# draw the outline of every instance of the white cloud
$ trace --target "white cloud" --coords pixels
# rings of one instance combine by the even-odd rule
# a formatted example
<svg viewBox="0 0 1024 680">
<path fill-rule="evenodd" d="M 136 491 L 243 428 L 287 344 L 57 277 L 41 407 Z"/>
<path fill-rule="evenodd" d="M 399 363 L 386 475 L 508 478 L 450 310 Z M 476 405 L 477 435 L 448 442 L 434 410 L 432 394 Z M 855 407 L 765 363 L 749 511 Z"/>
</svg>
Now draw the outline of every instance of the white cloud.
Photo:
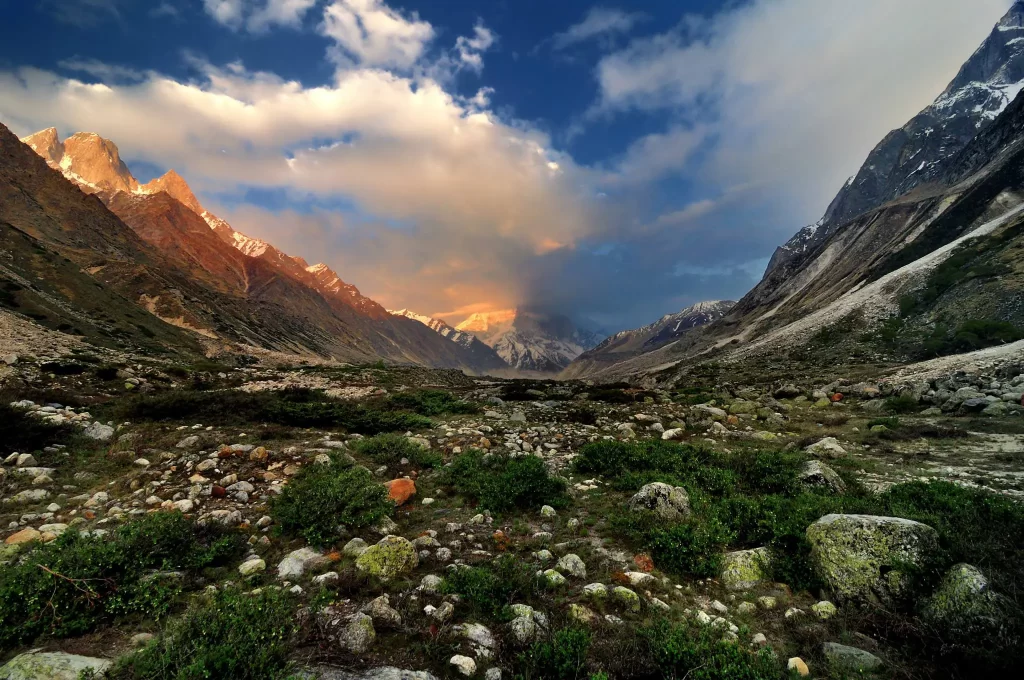
<svg viewBox="0 0 1024 680">
<path fill-rule="evenodd" d="M 795 220 L 813 221 L 847 176 L 854 173 L 870 149 L 892 129 L 902 125 L 939 94 L 1009 6 L 1012 0 L 900 0 L 864 0 L 854 3 L 837 0 L 756 0 L 708 20 L 686 18 L 671 31 L 641 40 L 603 59 L 596 69 L 601 92 L 598 110 L 603 113 L 632 110 L 667 112 L 676 122 L 700 122 L 706 135 L 720 139 L 701 172 L 705 180 L 727 184 L 766 183 L 787 194 Z M 640 174 L 666 166 L 654 147 L 638 157 Z"/>
<path fill-rule="evenodd" d="M 455 48 L 459 56 L 460 63 L 479 74 L 483 70 L 482 53 L 490 48 L 496 42 L 496 36 L 492 31 L 479 23 L 474 29 L 474 37 L 459 36 L 457 39 Z"/>
<path fill-rule="evenodd" d="M 681 172 L 691 161 L 691 157 L 707 139 L 709 132 L 704 126 L 699 125 L 691 127 L 676 126 L 662 133 L 655 133 L 643 136 L 632 143 L 626 152 L 617 162 L 613 171 L 604 178 L 607 185 L 635 185 L 647 183 L 658 179 L 664 175 Z"/>
<path fill-rule="evenodd" d="M 235 30 L 242 29 L 256 33 L 265 31 L 274 25 L 298 27 L 308 11 L 316 4 L 317 0 L 203 0 L 206 11 L 214 20 Z"/>
<path fill-rule="evenodd" d="M 596 223 L 585 189 L 589 175 L 552 148 L 546 135 L 518 121 L 507 121 L 486 109 L 486 89 L 469 103 L 446 92 L 439 83 L 424 77 L 405 77 L 377 69 L 341 70 L 332 84 L 309 88 L 268 73 L 251 73 L 238 63 L 219 68 L 193 60 L 203 79 L 184 83 L 152 72 L 136 83 L 89 83 L 30 68 L 0 73 L 0 118 L 22 133 L 54 125 L 63 133 L 90 130 L 117 142 L 125 158 L 177 169 L 201 194 L 232 193 L 248 186 L 282 189 L 297 197 L 345 198 L 379 220 L 370 227 L 355 225 L 338 235 L 330 231 L 338 225 L 326 219 L 326 239 L 335 249 L 298 252 L 311 257 L 337 258 L 358 273 L 349 277 L 373 293 L 384 291 L 386 302 L 432 309 L 450 309 L 487 298 L 514 305 L 528 261 L 552 248 L 569 247 L 592 232 Z M 267 219 L 270 240 L 286 245 L 294 223 Z M 355 250 L 343 245 L 354 240 L 360 244 Z"/>
<path fill-rule="evenodd" d="M 628 33 L 639 22 L 646 17 L 640 13 L 628 13 L 621 10 L 601 7 L 593 7 L 582 21 L 569 27 L 566 31 L 556 34 L 552 39 L 553 49 L 561 50 L 578 43 L 593 39 L 611 35 Z"/>
<path fill-rule="evenodd" d="M 352 63 L 363 66 L 393 68 L 407 70 L 417 63 L 435 34 L 430 23 L 423 21 L 414 13 L 407 18 L 400 12 L 389 7 L 380 0 L 333 0 L 325 9 L 321 31 L 337 44 L 333 57 L 340 63 Z"/>
</svg>

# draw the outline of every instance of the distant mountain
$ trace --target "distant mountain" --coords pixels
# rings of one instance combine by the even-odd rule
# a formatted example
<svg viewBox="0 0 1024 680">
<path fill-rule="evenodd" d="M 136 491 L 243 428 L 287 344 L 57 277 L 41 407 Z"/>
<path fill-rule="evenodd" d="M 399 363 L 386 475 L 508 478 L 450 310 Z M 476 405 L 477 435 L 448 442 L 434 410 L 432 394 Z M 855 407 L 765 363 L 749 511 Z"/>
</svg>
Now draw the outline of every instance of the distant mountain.
<svg viewBox="0 0 1024 680">
<path fill-rule="evenodd" d="M 125 261 L 151 262 L 147 275 L 165 281 L 161 284 L 140 281 L 139 266 L 133 274 L 118 269 L 116 279 L 107 281 L 148 311 L 169 323 L 210 339 L 220 339 L 289 353 L 312 354 L 353 361 L 386 360 L 476 371 L 490 368 L 492 362 L 480 361 L 460 345 L 446 341 L 417 322 L 392 316 L 380 305 L 362 295 L 323 263 L 311 266 L 300 258 L 290 256 L 266 242 L 235 231 L 228 223 L 204 209 L 183 178 L 173 171 L 146 184 L 139 184 L 121 159 L 116 144 L 91 133 L 76 133 L 63 142 L 52 127 L 21 140 L 46 162 L 35 160 L 44 172 L 47 165 L 74 184 L 44 183 L 58 198 L 57 205 L 75 205 L 74 195 L 91 194 L 115 214 L 106 219 L 110 233 L 128 230 L 147 254 L 126 255 Z M 21 146 L 3 129 L 10 152 L 6 158 L 9 185 L 18 188 L 18 195 L 33 196 L 31 182 L 41 183 L 40 170 L 12 145 Z M 89 269 L 93 276 L 104 277 L 115 270 L 106 265 Z M 59 244 L 65 236 L 52 229 L 41 237 Z M 87 250 L 101 245 L 87 240 L 81 245 Z M 58 224 L 72 228 L 57 212 Z"/>
<path fill-rule="evenodd" d="M 820 221 L 801 230 L 775 252 L 767 269 L 766 276 L 781 267 L 798 268 L 804 261 L 804 256 L 826 240 L 841 226 L 856 217 L 920 186 L 941 178 L 948 163 L 982 130 L 989 126 L 1024 88 L 1024 2 L 1017 0 L 940 96 L 901 128 L 890 133 L 873 149 L 857 174 L 846 182 L 831 203 Z"/>
<path fill-rule="evenodd" d="M 681 338 L 694 330 L 723 318 L 736 303 L 732 301 L 704 301 L 686 308 L 674 314 L 666 315 L 654 323 L 636 329 L 622 331 L 612 335 L 592 349 L 581 354 L 562 373 L 562 377 L 573 378 L 584 377 L 597 370 L 667 345 Z"/>
<path fill-rule="evenodd" d="M 460 331 L 440 319 L 418 314 L 406 309 L 401 310 L 388 310 L 390 314 L 416 321 L 426 326 L 444 338 L 459 345 L 472 354 L 476 362 L 480 367 L 495 370 L 508 369 L 508 365 L 491 347 L 483 342 L 470 332 Z"/>
<path fill-rule="evenodd" d="M 549 373 L 558 372 L 570 364 L 572 360 L 588 349 L 593 347 L 602 339 L 599 334 L 579 327 L 567 317 L 560 315 L 549 315 L 518 309 L 481 313 L 475 313 L 456 326 L 457 330 L 471 333 L 493 349 L 510 367 L 522 371 Z"/>
</svg>

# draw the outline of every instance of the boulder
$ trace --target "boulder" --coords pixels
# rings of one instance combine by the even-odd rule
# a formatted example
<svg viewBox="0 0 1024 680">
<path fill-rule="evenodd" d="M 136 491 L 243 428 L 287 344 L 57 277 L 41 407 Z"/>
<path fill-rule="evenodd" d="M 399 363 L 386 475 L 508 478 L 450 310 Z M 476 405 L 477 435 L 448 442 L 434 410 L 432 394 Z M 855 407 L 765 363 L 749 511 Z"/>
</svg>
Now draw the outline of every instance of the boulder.
<svg viewBox="0 0 1024 680">
<path fill-rule="evenodd" d="M 878 657 L 864 650 L 837 643 L 827 642 L 822 645 L 823 654 L 830 669 L 838 675 L 854 674 L 859 677 L 865 674 L 870 674 L 883 666 L 883 661 Z"/>
<path fill-rule="evenodd" d="M 385 484 L 388 490 L 389 496 L 397 506 L 403 505 L 416 494 L 416 486 L 414 480 L 407 478 L 403 478 L 390 481 Z"/>
<path fill-rule="evenodd" d="M 412 571 L 419 563 L 416 547 L 411 542 L 404 538 L 392 535 L 387 535 L 376 544 L 366 549 L 356 560 L 357 569 L 377 578 L 383 582 L 389 582 L 400 576 Z"/>
<path fill-rule="evenodd" d="M 372 645 L 376 638 L 376 632 L 374 628 L 373 621 L 369 615 L 362 613 L 355 613 L 346 625 L 339 633 L 338 640 L 343 648 L 353 653 L 360 654 L 365 653 Z"/>
<path fill-rule="evenodd" d="M 723 558 L 723 566 L 720 578 L 721 582 L 728 590 L 737 591 L 752 589 L 762 582 L 769 579 L 764 570 L 770 556 L 768 548 L 756 548 L 758 549 L 745 550 L 726 553 Z"/>
<path fill-rule="evenodd" d="M 836 471 L 826 464 L 817 460 L 812 460 L 805 463 L 798 474 L 798 478 L 805 487 L 821 489 L 826 489 L 836 494 L 843 494 L 846 490 L 846 484 Z"/>
<path fill-rule="evenodd" d="M 308 571 L 326 566 L 329 562 L 329 558 L 310 548 L 306 547 L 289 553 L 278 565 L 278 576 L 282 579 L 298 579 Z"/>
<path fill-rule="evenodd" d="M 463 676 L 470 677 L 474 675 L 477 669 L 476 662 L 470 657 L 462 655 L 453 655 L 449 661 L 449 664 L 454 667 L 457 672 Z"/>
<path fill-rule="evenodd" d="M 0 669 L 0 678 L 7 680 L 77 680 L 85 673 L 92 672 L 99 675 L 105 672 L 112 664 L 108 660 L 58 652 L 43 652 L 36 649 L 15 657 Z"/>
<path fill-rule="evenodd" d="M 108 425 L 105 425 L 97 421 L 92 423 L 83 430 L 83 434 L 87 437 L 94 440 L 106 442 L 111 440 L 115 433 L 114 428 Z"/>
<path fill-rule="evenodd" d="M 803 393 L 801 389 L 792 384 L 787 384 L 775 390 L 774 395 L 775 399 L 791 399 L 799 396 Z"/>
<path fill-rule="evenodd" d="M 806 535 L 811 545 L 811 561 L 823 581 L 839 600 L 890 605 L 900 600 L 905 594 L 907 578 L 902 569 L 906 567 L 922 567 L 930 562 L 938 548 L 938 534 L 932 527 L 915 521 L 900 518 L 863 515 L 830 514 L 823 517 L 808 527 Z"/>
<path fill-rule="evenodd" d="M 41 540 L 42 536 L 41 532 L 31 527 L 27 527 L 7 537 L 4 542 L 7 545 L 18 545 L 34 541 Z"/>
<path fill-rule="evenodd" d="M 926 600 L 921 610 L 922 618 L 942 633 L 945 640 L 952 646 L 981 646 L 996 651 L 1021 643 L 1014 625 L 1014 605 L 1008 598 L 992 590 L 987 579 L 981 571 L 969 564 L 957 564 L 947 572 L 934 595 Z"/>
<path fill-rule="evenodd" d="M 366 606 L 364 610 L 373 620 L 375 624 L 387 627 L 397 627 L 402 625 L 402 618 L 399 612 L 390 606 L 390 600 L 388 595 L 384 594 L 374 599 Z"/>
<path fill-rule="evenodd" d="M 573 577 L 582 579 L 586 579 L 586 566 L 582 559 L 576 554 L 570 553 L 559 559 L 556 565 L 557 569 Z"/>
<path fill-rule="evenodd" d="M 689 516 L 691 511 L 687 492 L 681 487 L 673 487 L 665 483 L 655 482 L 643 486 L 628 502 L 629 509 L 634 512 L 651 511 L 664 520 L 677 520 Z"/>
<path fill-rule="evenodd" d="M 826 437 L 813 444 L 806 447 L 805 451 L 814 456 L 824 458 L 835 458 L 846 455 L 846 451 L 838 442 L 834 437 Z"/>
</svg>

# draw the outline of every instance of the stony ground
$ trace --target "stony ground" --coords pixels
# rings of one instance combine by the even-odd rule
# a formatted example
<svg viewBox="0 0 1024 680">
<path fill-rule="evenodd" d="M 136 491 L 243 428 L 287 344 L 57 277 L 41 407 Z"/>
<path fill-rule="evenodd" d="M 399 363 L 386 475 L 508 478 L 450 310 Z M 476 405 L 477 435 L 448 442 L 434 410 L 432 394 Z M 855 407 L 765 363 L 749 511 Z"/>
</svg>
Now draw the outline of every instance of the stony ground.
<svg viewBox="0 0 1024 680">
<path fill-rule="evenodd" d="M 394 667 L 419 672 L 400 677 L 497 677 L 514 672 L 508 661 L 559 625 L 580 625 L 611 635 L 651 612 L 699 622 L 746 649 L 772 649 L 782 668 L 819 677 L 840 677 L 851 654 L 872 669 L 887 653 L 878 642 L 859 634 L 827 639 L 844 613 L 828 600 L 759 578 L 748 554 L 731 554 L 719 578 L 689 579 L 670 576 L 604 524 L 607 510 L 638 501 L 608 488 L 611 480 L 575 473 L 572 464 L 582 447 L 597 441 L 667 440 L 705 445 L 721 452 L 770 448 L 806 452 L 828 478 L 833 469 L 879 491 L 909 480 L 942 479 L 1016 498 L 1024 496 L 1024 374 L 1010 366 L 990 375 L 962 373 L 909 384 L 878 382 L 758 385 L 665 390 L 534 381 L 523 383 L 467 377 L 457 372 L 375 367 L 205 367 L 203 391 L 209 395 L 311 388 L 341 400 L 363 401 L 423 389 L 442 389 L 480 408 L 475 414 L 431 416 L 431 428 L 404 433 L 418 446 L 440 455 L 446 463 L 469 449 L 540 457 L 552 473 L 566 478 L 571 504 L 502 514 L 488 512 L 439 484 L 439 473 L 406 461 L 382 466 L 357 453 L 359 436 L 338 429 L 283 427 L 266 423 L 232 426 L 195 422 L 112 421 L 113 405 L 134 395 L 193 389 L 194 375 L 160 364 L 127 362 L 102 374 L 94 367 L 65 376 L 44 360 L 9 356 L 0 387 L 6 402 L 43 422 L 72 424 L 81 435 L 34 451 L 10 452 L 0 469 L 0 561 L 15 562 L 37 542 L 47 543 L 68 530 L 89 531 L 98 537 L 132 518 L 156 511 L 175 512 L 244 533 L 248 548 L 229 569 L 204 577 L 203 587 L 283 588 L 295 594 L 303 609 L 318 611 L 291 654 L 311 677 L 399 677 Z M 280 532 L 267 507 L 305 466 L 323 464 L 339 452 L 368 467 L 400 503 L 391 520 L 340 538 L 334 546 L 314 546 Z M 518 603 L 500 621 L 481 623 L 479 612 L 439 586 L 457 565 L 493 564 L 507 554 L 539 573 L 547 590 L 530 604 Z M 160 634 L 165 622 L 136 617 L 69 639 L 40 640 L 31 647 L 97 659 L 114 659 Z M 650 507 L 671 510 L 672 498 L 650 500 Z M 77 657 L 53 657 L 46 662 L 78 664 Z M 7 660 L 27 649 L 0 650 Z"/>
</svg>

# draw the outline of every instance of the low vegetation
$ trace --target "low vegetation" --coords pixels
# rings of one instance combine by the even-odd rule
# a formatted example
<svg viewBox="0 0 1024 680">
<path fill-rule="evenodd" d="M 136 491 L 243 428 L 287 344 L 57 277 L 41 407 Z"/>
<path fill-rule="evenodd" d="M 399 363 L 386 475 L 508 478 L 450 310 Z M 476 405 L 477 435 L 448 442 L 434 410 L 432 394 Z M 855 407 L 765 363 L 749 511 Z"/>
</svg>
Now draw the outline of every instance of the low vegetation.
<svg viewBox="0 0 1024 680">
<path fill-rule="evenodd" d="M 458 494 L 479 503 L 481 507 L 496 513 L 504 513 L 514 509 L 525 510 L 536 510 L 545 504 L 557 508 L 565 507 L 570 502 L 566 492 L 567 484 L 564 480 L 551 475 L 540 458 L 531 455 L 514 457 L 504 454 L 489 454 L 475 449 L 461 454 L 448 466 L 442 470 L 441 483 L 454 489 Z"/>
<path fill-rule="evenodd" d="M 386 489 L 365 468 L 353 465 L 338 454 L 332 454 L 330 463 L 307 465 L 285 486 L 283 492 L 271 502 L 271 515 L 284 533 L 305 538 L 309 543 L 316 545 L 329 545 L 341 537 L 340 528 L 359 529 L 373 525 L 392 512 L 394 505 L 388 497 Z"/>
<path fill-rule="evenodd" d="M 366 456 L 378 464 L 392 466 L 397 465 L 404 459 L 415 466 L 427 468 L 439 467 L 443 462 L 443 457 L 438 453 L 415 443 L 405 436 L 397 434 L 383 434 L 358 441 L 353 447 L 356 453 Z"/>
<path fill-rule="evenodd" d="M 533 571 L 519 559 L 510 555 L 501 555 L 489 564 L 454 569 L 446 575 L 441 587 L 441 593 L 457 595 L 465 601 L 475 615 L 491 620 L 498 621 L 510 619 L 509 608 L 512 604 L 531 601 L 540 588 L 539 583 Z"/>
</svg>

